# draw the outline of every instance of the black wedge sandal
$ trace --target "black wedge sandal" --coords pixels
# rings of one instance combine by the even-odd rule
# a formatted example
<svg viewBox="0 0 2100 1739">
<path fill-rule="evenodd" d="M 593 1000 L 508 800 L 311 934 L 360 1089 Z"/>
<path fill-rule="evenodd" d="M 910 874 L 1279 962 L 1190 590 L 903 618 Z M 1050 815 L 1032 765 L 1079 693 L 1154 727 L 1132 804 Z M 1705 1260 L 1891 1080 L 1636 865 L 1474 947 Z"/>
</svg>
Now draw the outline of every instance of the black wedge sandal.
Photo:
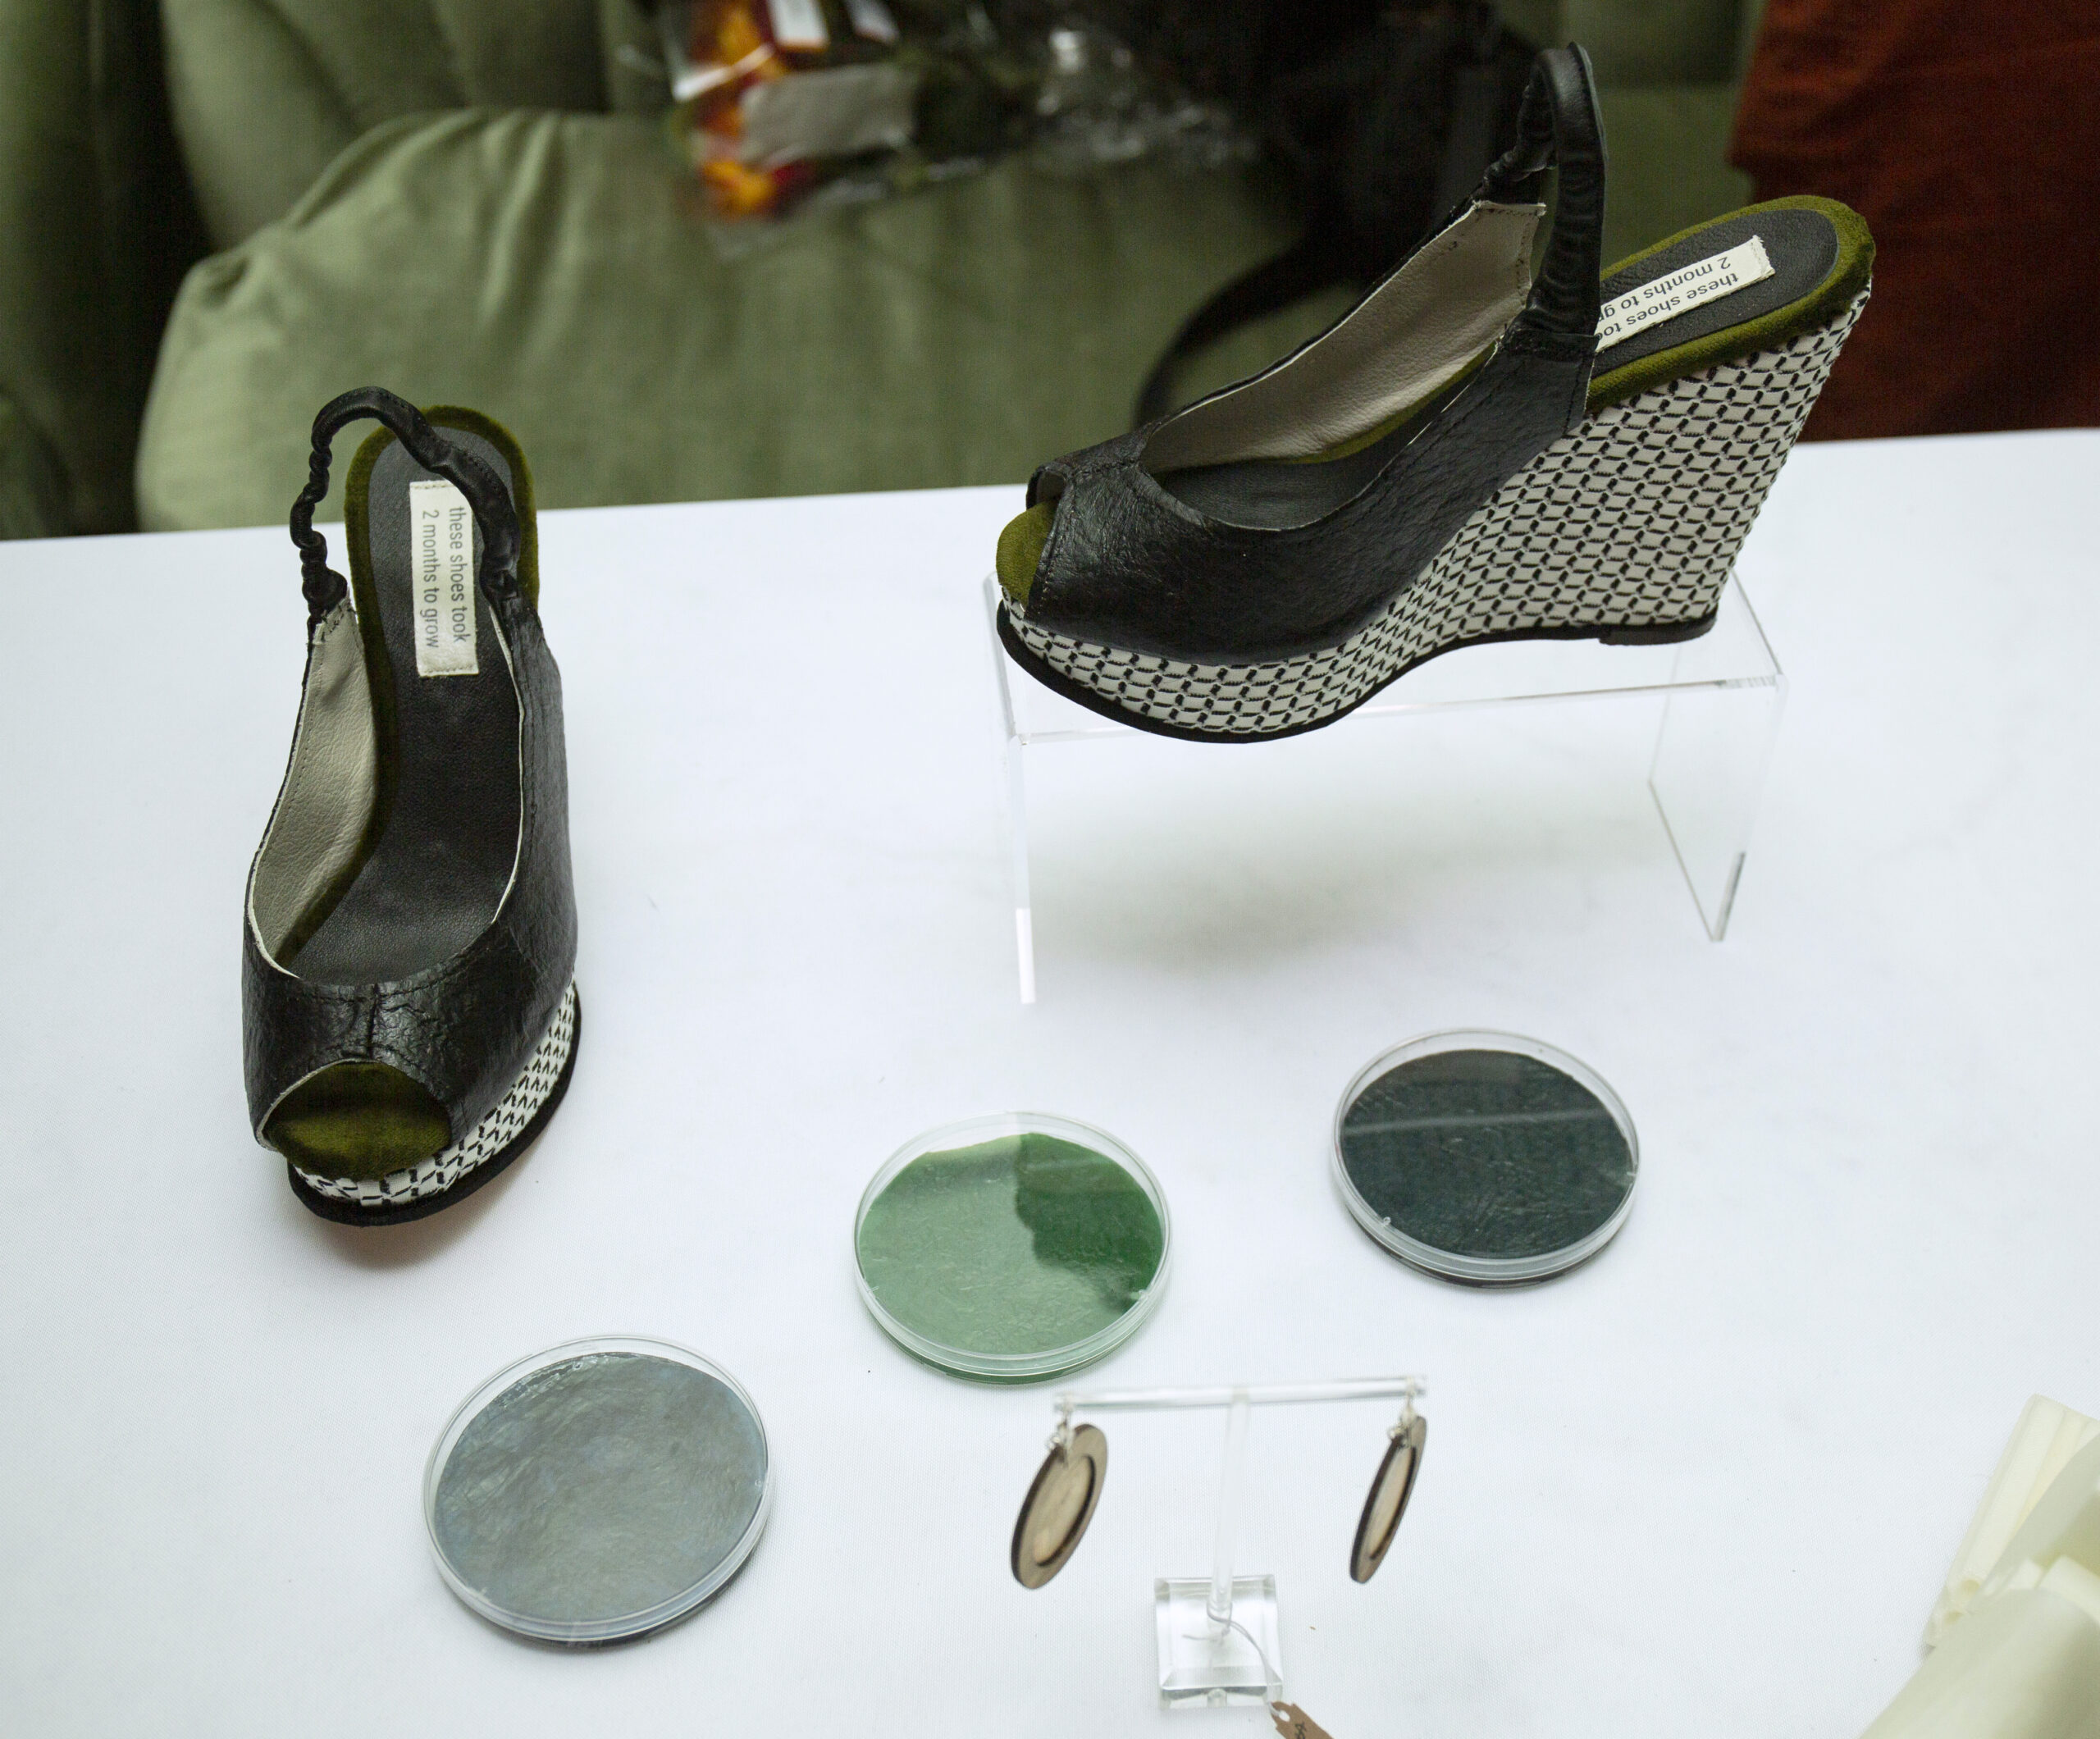
<svg viewBox="0 0 2100 1739">
<path fill-rule="evenodd" d="M 1737 553 L 1869 293 L 1874 245 L 1861 219 L 1836 201 L 1797 198 L 1754 207 L 1686 231 L 1599 278 L 1606 165 L 1588 58 L 1572 45 L 1540 54 L 1522 107 L 1518 139 L 1467 205 L 1328 331 L 1273 367 L 1144 428 L 1043 466 L 998 545 L 1002 637 L 1023 668 L 1083 705 L 1146 730 L 1203 742 L 1247 742 L 1294 734 L 1333 721 L 1427 658 L 1462 646 L 1511 638 L 1584 637 L 1628 643 L 1688 639 L 1709 629 Z M 1545 171 L 1559 170 L 1557 215 L 1537 281 L 1530 270 Z"/>
<path fill-rule="evenodd" d="M 310 478 L 290 516 L 308 606 L 308 652 L 298 723 L 285 779 L 249 878 L 243 956 L 247 1102 L 257 1139 L 285 1155 L 291 1189 L 308 1208 L 330 1220 L 375 1226 L 418 1218 L 456 1202 L 491 1180 L 536 1138 L 565 1093 L 574 1065 L 579 1020 L 559 678 L 537 617 L 536 536 L 530 477 L 516 443 L 501 427 L 470 410 L 416 408 L 376 387 L 345 394 L 323 408 L 313 426 Z M 359 449 L 345 484 L 350 582 L 331 570 L 311 516 L 326 491 L 334 436 L 362 418 L 384 424 Z"/>
</svg>

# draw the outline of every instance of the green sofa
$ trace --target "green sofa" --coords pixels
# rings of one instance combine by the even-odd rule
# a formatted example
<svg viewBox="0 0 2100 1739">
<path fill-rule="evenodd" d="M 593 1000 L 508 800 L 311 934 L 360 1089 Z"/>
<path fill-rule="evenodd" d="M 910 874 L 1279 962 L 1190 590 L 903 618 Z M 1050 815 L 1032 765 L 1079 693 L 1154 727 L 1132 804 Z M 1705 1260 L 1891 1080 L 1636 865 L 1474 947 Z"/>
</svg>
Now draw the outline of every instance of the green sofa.
<svg viewBox="0 0 2100 1739">
<path fill-rule="evenodd" d="M 1015 162 L 902 199 L 806 217 L 733 258 L 683 214 L 660 136 L 660 84 L 640 70 L 655 47 L 632 0 L 0 0 L 0 536 L 262 523 L 281 517 L 304 475 L 304 431 L 317 404 L 344 388 L 376 381 L 419 400 L 473 404 L 509 424 L 532 456 L 543 503 L 559 506 L 1020 481 L 1039 459 L 1121 427 L 1146 368 L 1190 308 L 1294 234 L 1294 216 L 1262 171 L 1191 172 L 1150 164 L 1063 176 Z M 1591 48 L 1604 93 L 1613 168 L 1608 243 L 1615 257 L 1746 197 L 1723 157 L 1751 25 L 1742 0 L 1509 0 L 1504 16 L 1536 40 L 1573 36 Z M 1184 385 L 1225 380 L 1281 352 L 1336 311 L 1334 296 L 1277 315 L 1214 346 Z"/>
</svg>

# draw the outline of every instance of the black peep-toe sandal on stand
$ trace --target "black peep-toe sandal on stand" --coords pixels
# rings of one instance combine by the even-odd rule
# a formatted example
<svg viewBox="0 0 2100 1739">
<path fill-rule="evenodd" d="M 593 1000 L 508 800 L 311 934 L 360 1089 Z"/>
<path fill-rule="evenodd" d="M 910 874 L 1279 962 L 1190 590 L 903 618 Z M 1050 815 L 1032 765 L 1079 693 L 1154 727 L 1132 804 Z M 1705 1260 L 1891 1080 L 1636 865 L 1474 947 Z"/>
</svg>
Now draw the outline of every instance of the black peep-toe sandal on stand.
<svg viewBox="0 0 2100 1739">
<path fill-rule="evenodd" d="M 1587 57 L 1573 46 L 1540 55 L 1521 110 L 1518 143 L 1489 171 L 1477 194 L 1333 327 L 1275 366 L 1146 427 L 1043 466 L 998 546 L 1002 635 L 1014 658 L 1048 685 L 1098 712 L 1160 734 L 1218 742 L 1276 738 L 1331 722 L 1426 659 L 1463 645 L 1521 637 L 1591 637 L 1625 643 L 1689 639 L 1710 628 L 1733 559 L 1867 296 L 1874 247 L 1863 221 L 1836 201 L 1799 198 L 1753 207 L 1686 231 L 1599 278 L 1606 166 Z M 1545 170 L 1559 172 L 1554 229 L 1536 283 L 1530 270 Z"/>
<path fill-rule="evenodd" d="M 290 765 L 249 879 L 244 952 L 244 1053 L 248 1102 L 256 1139 L 285 1156 L 291 1188 L 306 1206 L 329 1220 L 370 1225 L 412 1220 L 454 1203 L 489 1180 L 533 1140 L 562 1098 L 573 1067 L 579 1021 L 559 678 L 538 619 L 536 529 L 529 476 L 516 443 L 500 426 L 470 410 L 417 409 L 385 390 L 368 388 L 336 398 L 315 419 L 310 480 L 290 514 L 309 611 L 308 664 Z M 363 418 L 384 424 L 358 450 L 345 485 L 350 582 L 332 571 L 311 517 L 326 491 L 333 436 Z"/>
</svg>

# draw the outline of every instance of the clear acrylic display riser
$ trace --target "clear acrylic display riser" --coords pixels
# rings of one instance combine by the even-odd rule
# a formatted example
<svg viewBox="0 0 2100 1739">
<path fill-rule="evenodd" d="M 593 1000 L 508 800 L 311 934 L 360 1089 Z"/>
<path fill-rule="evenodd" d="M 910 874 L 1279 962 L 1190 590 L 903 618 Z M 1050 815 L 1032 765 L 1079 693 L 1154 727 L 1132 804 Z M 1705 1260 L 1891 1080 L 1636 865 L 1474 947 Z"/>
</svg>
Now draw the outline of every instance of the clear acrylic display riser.
<svg viewBox="0 0 2100 1739">
<path fill-rule="evenodd" d="M 1673 645 L 1620 646 L 1586 640 L 1521 640 L 1465 648 L 1423 664 L 1317 735 L 1346 733 L 1378 742 L 1379 752 L 1408 755 L 1411 723 L 1474 710 L 1565 709 L 1573 730 L 1580 710 L 1643 705 L 1658 716 L 1646 784 L 1707 935 L 1720 942 L 1730 920 L 1785 697 L 1786 678 L 1737 576 L 1725 586 L 1714 628 L 1699 638 Z M 1010 659 L 997 635 L 998 582 L 988 576 L 982 596 L 1002 746 L 1020 1000 L 1037 997 L 1027 775 L 1033 756 L 1054 755 L 1065 773 L 1104 744 L 1140 739 L 1146 734 L 1078 705 L 1040 683 Z M 1227 758 L 1262 752 L 1255 746 L 1186 746 Z"/>
</svg>

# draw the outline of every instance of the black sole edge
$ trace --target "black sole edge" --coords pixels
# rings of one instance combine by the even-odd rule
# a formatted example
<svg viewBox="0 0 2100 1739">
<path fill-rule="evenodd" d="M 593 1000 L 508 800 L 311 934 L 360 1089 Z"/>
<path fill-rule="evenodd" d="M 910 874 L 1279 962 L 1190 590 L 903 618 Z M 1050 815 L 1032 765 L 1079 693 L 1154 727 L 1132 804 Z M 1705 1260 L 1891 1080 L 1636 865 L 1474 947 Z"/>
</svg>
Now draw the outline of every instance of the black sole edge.
<svg viewBox="0 0 2100 1739">
<path fill-rule="evenodd" d="M 466 1198 L 496 1177 L 537 1139 L 565 1095 L 573 1073 L 581 1038 L 581 994 L 575 1005 L 570 1050 L 559 1077 L 530 1121 L 505 1148 L 437 1195 L 380 1209 L 362 1207 L 322 1194 L 304 1184 L 290 1160 L 286 1162 L 287 1176 L 293 1193 L 311 1212 L 332 1223 L 366 1227 L 395 1226 L 423 1219 Z"/>
<path fill-rule="evenodd" d="M 1320 719 L 1272 731 L 1253 733 L 1216 732 L 1172 725 L 1125 709 L 1048 664 L 1019 639 L 1002 601 L 996 620 L 1002 644 L 1020 667 L 1052 691 L 1094 713 L 1149 733 L 1184 741 L 1225 745 L 1277 741 L 1321 728 L 1344 718 L 1413 670 L 1446 653 L 1472 646 L 1523 640 L 1596 640 L 1608 645 L 1645 646 L 1673 644 L 1704 637 L 1718 622 L 1719 609 L 1705 616 L 1680 623 L 1570 626 L 1504 630 L 1453 641 L 1405 664 L 1349 705 Z"/>
</svg>

